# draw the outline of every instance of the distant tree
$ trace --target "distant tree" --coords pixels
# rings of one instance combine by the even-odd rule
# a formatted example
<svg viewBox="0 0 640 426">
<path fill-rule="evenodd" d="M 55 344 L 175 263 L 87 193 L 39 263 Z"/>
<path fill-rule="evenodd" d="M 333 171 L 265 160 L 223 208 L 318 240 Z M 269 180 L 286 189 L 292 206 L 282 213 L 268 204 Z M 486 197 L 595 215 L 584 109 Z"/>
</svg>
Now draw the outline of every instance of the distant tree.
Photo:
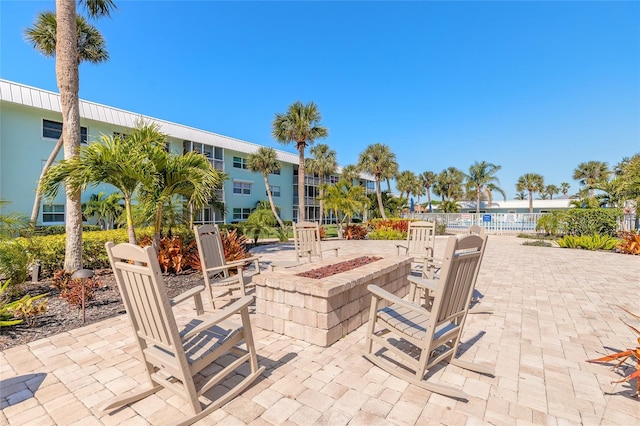
<svg viewBox="0 0 640 426">
<path fill-rule="evenodd" d="M 573 175 L 573 179 L 578 180 L 580 184 L 588 188 L 589 188 L 589 197 L 594 199 L 595 195 L 593 185 L 608 179 L 611 173 L 606 162 L 598 161 L 581 162 L 574 171 Z"/>
<path fill-rule="evenodd" d="M 546 200 L 550 199 L 550 195 L 546 192 L 543 189 L 543 191 L 539 193 L 539 195 L 537 199 L 542 200 Z"/>
<path fill-rule="evenodd" d="M 506 202 L 506 195 L 503 189 L 496 185 L 499 181 L 495 174 L 501 169 L 501 166 L 483 161 L 481 162 L 476 162 L 469 167 L 469 173 L 465 175 L 467 191 L 475 193 L 476 205 L 476 213 L 480 213 L 480 199 L 483 194 L 488 198 L 490 208 L 492 202 L 492 191 L 496 191 L 502 194 Z"/>
<path fill-rule="evenodd" d="M 335 185 L 328 187 L 323 197 L 327 210 L 333 211 L 338 223 L 339 233 L 342 238 L 343 229 L 344 223 L 349 224 L 352 217 L 361 212 L 368 207 L 369 201 L 362 186 L 355 185 L 344 179 L 340 179 Z"/>
<path fill-rule="evenodd" d="M 570 184 L 566 182 L 562 182 L 561 184 L 561 188 L 560 190 L 564 197 L 565 196 L 566 196 L 570 188 Z"/>
<path fill-rule="evenodd" d="M 520 176 L 516 184 L 516 191 L 528 191 L 529 197 L 529 212 L 533 214 L 533 194 L 536 192 L 541 193 L 544 187 L 544 179 L 542 175 L 534 173 L 527 173 L 527 174 Z"/>
<path fill-rule="evenodd" d="M 360 155 L 358 165 L 359 169 L 373 175 L 376 183 L 376 190 L 378 206 L 380 211 L 381 217 L 386 220 L 387 218 L 384 209 L 380 184 L 382 180 L 392 176 L 397 168 L 396 156 L 386 144 L 376 143 L 367 147 Z"/>
<path fill-rule="evenodd" d="M 279 142 L 285 144 L 293 142 L 297 149 L 299 154 L 298 173 L 298 221 L 305 221 L 305 149 L 308 145 L 313 144 L 316 139 L 324 138 L 328 136 L 328 129 L 320 124 L 322 117 L 315 103 L 311 102 L 305 105 L 298 101 L 289 106 L 285 114 L 276 114 L 272 124 L 272 135 Z"/>
<path fill-rule="evenodd" d="M 553 199 L 553 195 L 555 195 L 559 194 L 560 190 L 556 185 L 550 184 L 545 187 L 545 191 L 544 191 L 548 196 L 549 194 L 549 199 Z"/>
<path fill-rule="evenodd" d="M 406 193 L 406 198 L 409 199 L 410 195 L 415 188 L 419 185 L 416 175 L 411 171 L 402 171 L 396 175 L 396 186 L 402 195 Z"/>
<path fill-rule="evenodd" d="M 515 199 L 518 200 L 526 200 L 527 198 L 527 194 L 523 191 L 516 193 Z"/>
<path fill-rule="evenodd" d="M 354 181 L 359 179 L 359 170 L 357 166 L 358 165 L 347 165 L 342 168 L 341 178 L 344 179 L 353 184 L 353 180 Z"/>
<path fill-rule="evenodd" d="M 307 168 L 309 172 L 318 174 L 320 181 L 319 191 L 320 209 L 320 215 L 319 220 L 321 224 L 323 223 L 324 203 L 323 199 L 325 187 L 325 177 L 335 173 L 338 165 L 336 151 L 331 149 L 327 144 L 318 144 L 310 149 L 310 152 L 313 158 L 308 158 L 305 162 L 305 168 Z"/>
<path fill-rule="evenodd" d="M 283 230 L 285 226 L 277 211 L 274 201 L 268 178 L 269 174 L 273 173 L 280 170 L 280 165 L 277 159 L 277 154 L 275 149 L 267 147 L 260 147 L 256 152 L 249 155 L 247 161 L 248 168 L 252 171 L 261 173 L 264 181 L 270 207 L 275 219 Z"/>
<path fill-rule="evenodd" d="M 442 201 L 456 201 L 462 198 L 464 192 L 463 189 L 464 173 L 455 167 L 449 167 L 441 172 L 437 177 L 435 184 L 434 182 L 433 193 L 441 197 Z"/>
<path fill-rule="evenodd" d="M 428 200 L 428 205 L 431 205 L 431 189 L 435 182 L 437 177 L 435 173 L 431 171 L 425 171 L 419 175 L 419 181 L 421 186 L 425 188 L 425 190 Z"/>
<path fill-rule="evenodd" d="M 99 192 L 101 193 L 91 195 L 89 200 L 85 205 L 83 209 L 83 214 L 87 217 L 95 215 L 98 224 L 101 224 L 102 229 L 113 229 L 115 220 L 123 211 L 123 206 L 120 204 L 123 199 L 122 194 L 115 192 L 108 195 L 104 192 Z"/>
</svg>

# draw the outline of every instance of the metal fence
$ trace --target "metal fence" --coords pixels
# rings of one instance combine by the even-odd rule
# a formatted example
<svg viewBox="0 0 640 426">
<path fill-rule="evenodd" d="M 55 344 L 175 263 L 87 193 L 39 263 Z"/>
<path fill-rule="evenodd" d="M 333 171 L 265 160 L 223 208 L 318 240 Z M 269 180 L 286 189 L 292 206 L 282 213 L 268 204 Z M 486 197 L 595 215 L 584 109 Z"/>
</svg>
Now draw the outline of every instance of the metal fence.
<svg viewBox="0 0 640 426">
<path fill-rule="evenodd" d="M 466 231 L 472 225 L 478 225 L 484 227 L 485 231 L 492 234 L 515 235 L 522 233 L 532 233 L 536 232 L 536 225 L 538 220 L 544 213 L 445 213 L 410 213 L 402 216 L 409 219 L 431 220 L 446 224 L 447 232 L 457 233 Z M 628 230 L 635 229 L 635 215 L 626 214 L 619 224 L 619 230 Z"/>
</svg>

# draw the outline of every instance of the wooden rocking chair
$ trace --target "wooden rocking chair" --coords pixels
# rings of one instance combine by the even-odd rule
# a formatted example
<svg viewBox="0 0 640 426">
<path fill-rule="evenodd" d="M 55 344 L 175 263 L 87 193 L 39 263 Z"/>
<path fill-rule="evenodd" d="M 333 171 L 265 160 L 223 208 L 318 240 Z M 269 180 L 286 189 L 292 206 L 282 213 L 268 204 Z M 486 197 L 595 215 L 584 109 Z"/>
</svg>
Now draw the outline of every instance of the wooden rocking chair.
<svg viewBox="0 0 640 426">
<path fill-rule="evenodd" d="M 298 263 L 302 259 L 307 259 L 311 262 L 316 258 L 322 261 L 322 253 L 328 251 L 334 251 L 336 258 L 338 255 L 338 248 L 326 249 L 321 249 L 321 242 L 319 226 L 317 223 L 311 222 L 300 222 L 293 225 L 294 235 L 294 243 L 296 255 L 296 260 Z"/>
<path fill-rule="evenodd" d="M 433 278 L 435 271 L 440 268 L 441 264 L 434 263 L 435 231 L 436 223 L 431 221 L 418 221 L 409 223 L 407 235 L 407 240 L 405 245 L 400 244 L 396 245 L 398 251 L 397 255 L 408 255 L 414 258 L 413 264 L 416 271 L 422 276 L 426 278 Z"/>
<path fill-rule="evenodd" d="M 230 301 L 246 295 L 251 283 L 251 276 L 247 273 L 246 266 L 249 262 L 253 262 L 256 273 L 260 273 L 259 258 L 255 256 L 235 261 L 227 262 L 225 258 L 221 235 L 217 225 L 193 226 L 200 260 L 201 267 L 206 286 L 209 291 L 210 300 L 213 308 L 216 309 L 216 303 L 221 302 L 223 306 Z M 238 272 L 233 276 L 232 271 Z"/>
<path fill-rule="evenodd" d="M 421 280 L 420 285 L 428 287 L 434 296 L 433 303 L 430 311 L 420 304 L 404 300 L 374 285 L 367 286 L 373 295 L 364 357 L 391 374 L 431 391 L 455 398 L 468 399 L 466 395 L 461 389 L 425 380 L 425 375 L 432 367 L 441 362 L 445 362 L 483 374 L 493 375 L 493 368 L 462 361 L 456 358 L 459 343 L 464 326 L 475 281 L 485 242 L 484 238 L 474 235 L 466 235 L 459 238 L 449 237 L 440 279 L 436 280 Z M 377 351 L 373 351 L 374 343 L 382 347 Z"/>
<path fill-rule="evenodd" d="M 187 425 L 196 422 L 219 408 L 237 396 L 264 371 L 264 366 L 259 368 L 247 309 L 253 298 L 249 296 L 243 297 L 224 309 L 211 314 L 198 315 L 179 331 L 163 281 L 155 249 L 148 247 L 143 248 L 127 243 L 117 245 L 109 242 L 106 247 L 112 269 L 124 303 L 145 366 L 149 384 L 145 389 L 120 396 L 103 406 L 102 410 L 109 411 L 137 401 L 166 388 L 185 399 L 191 406 L 193 415 L 179 420 L 176 424 Z M 242 367 L 245 362 L 250 363 L 246 376 L 230 389 L 213 387 Z M 205 286 L 199 286 L 178 299 L 182 302 L 192 296 L 196 301 L 196 310 L 202 311 L 201 293 Z M 239 313 L 241 325 L 230 322 L 228 318 Z M 214 362 L 222 368 L 205 369 Z M 210 398 L 207 393 L 210 389 L 218 397 Z M 210 369 L 216 372 L 209 375 Z"/>
</svg>

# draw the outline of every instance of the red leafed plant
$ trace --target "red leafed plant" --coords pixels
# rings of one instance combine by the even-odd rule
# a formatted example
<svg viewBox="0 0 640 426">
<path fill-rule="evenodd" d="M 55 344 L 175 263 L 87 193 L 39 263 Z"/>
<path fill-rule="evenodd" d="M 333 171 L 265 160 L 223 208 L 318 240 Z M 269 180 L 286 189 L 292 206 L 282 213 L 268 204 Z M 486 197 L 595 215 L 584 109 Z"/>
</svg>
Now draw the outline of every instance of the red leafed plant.
<svg viewBox="0 0 640 426">
<path fill-rule="evenodd" d="M 640 255 L 640 233 L 632 231 L 626 231 L 619 234 L 621 241 L 617 247 L 620 251 L 620 252 L 625 254 Z"/>
<path fill-rule="evenodd" d="M 345 239 L 350 240 L 361 240 L 366 238 L 367 232 L 367 227 L 355 224 L 345 226 L 343 235 Z"/>
<path fill-rule="evenodd" d="M 225 258 L 227 262 L 244 259 L 251 256 L 247 253 L 246 246 L 246 238 L 243 234 L 238 234 L 237 230 L 234 229 L 228 232 L 222 232 L 221 235 Z"/>
<path fill-rule="evenodd" d="M 182 240 L 181 236 L 165 237 L 161 238 L 157 253 L 159 263 L 164 273 L 179 273 L 190 267 L 195 267 L 195 263 L 193 257 L 197 255 L 197 247 L 195 241 L 185 245 Z M 144 247 L 152 244 L 152 239 L 149 237 L 142 237 L 139 242 L 140 246 Z"/>
<path fill-rule="evenodd" d="M 628 375 L 617 381 L 612 381 L 612 383 L 617 383 L 628 382 L 636 378 L 636 389 L 633 396 L 637 398 L 640 394 L 640 346 L 639 346 L 634 349 L 630 349 L 595 359 L 587 360 L 589 362 L 599 362 L 606 363 L 619 360 L 615 365 L 613 369 L 618 368 L 630 358 L 635 359 L 635 371 Z M 637 340 L 638 344 L 640 345 L 640 330 L 637 328 L 629 324 L 623 320 L 623 323 L 629 327 L 632 331 L 636 333 L 638 337 Z M 622 307 L 620 308 L 636 319 L 640 321 L 640 316 L 634 314 Z"/>
</svg>

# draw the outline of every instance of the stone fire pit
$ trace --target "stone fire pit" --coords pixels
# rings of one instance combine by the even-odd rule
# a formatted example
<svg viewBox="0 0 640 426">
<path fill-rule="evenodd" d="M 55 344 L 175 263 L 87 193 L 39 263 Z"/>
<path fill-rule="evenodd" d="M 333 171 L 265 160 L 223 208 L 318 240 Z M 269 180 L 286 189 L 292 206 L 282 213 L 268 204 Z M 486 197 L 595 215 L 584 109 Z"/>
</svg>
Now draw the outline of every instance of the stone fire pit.
<svg viewBox="0 0 640 426">
<path fill-rule="evenodd" d="M 357 255 L 329 259 L 299 266 L 255 275 L 252 280 L 256 285 L 256 326 L 325 347 L 330 345 L 368 321 L 371 296 L 366 288 L 368 284 L 375 284 L 384 289 L 401 297 L 407 293 L 408 287 L 407 277 L 410 273 L 412 257 L 394 256 L 381 258 L 359 267 L 320 279 L 298 276 L 298 274 L 362 257 Z"/>
</svg>

